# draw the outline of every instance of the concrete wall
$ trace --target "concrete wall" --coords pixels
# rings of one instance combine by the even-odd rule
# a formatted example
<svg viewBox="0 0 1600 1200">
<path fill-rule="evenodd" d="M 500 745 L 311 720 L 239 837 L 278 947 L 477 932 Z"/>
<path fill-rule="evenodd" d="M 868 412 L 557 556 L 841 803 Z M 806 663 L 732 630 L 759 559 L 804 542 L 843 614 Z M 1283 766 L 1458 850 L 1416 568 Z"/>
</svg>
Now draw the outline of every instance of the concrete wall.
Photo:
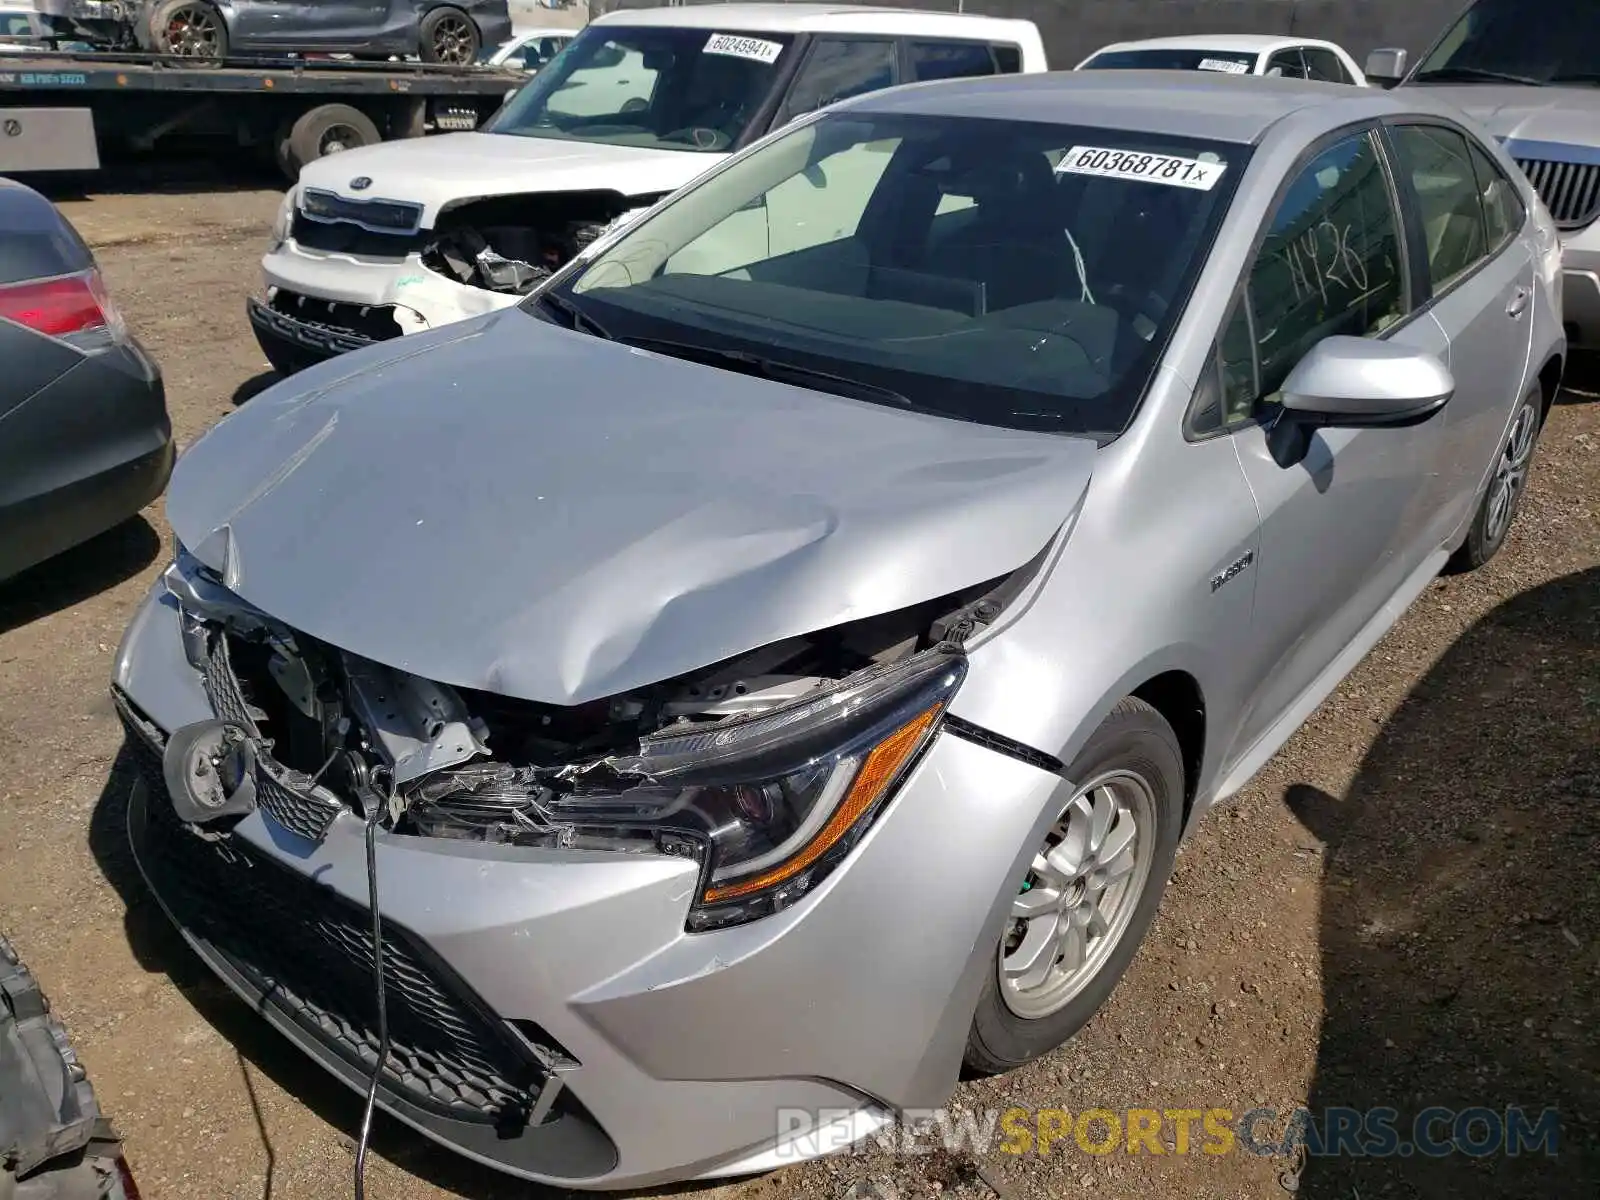
<svg viewBox="0 0 1600 1200">
<path fill-rule="evenodd" d="M 1404 46 L 1415 56 L 1423 51 L 1465 5 L 1465 0 L 871 0 L 877 6 L 965 11 L 1031 19 L 1040 27 L 1051 62 L 1068 68 L 1107 42 L 1186 33 L 1293 33 L 1338 41 L 1361 62 L 1369 50 L 1382 46 Z M 595 15 L 617 8 L 657 7 L 662 0 L 592 0 Z"/>
</svg>

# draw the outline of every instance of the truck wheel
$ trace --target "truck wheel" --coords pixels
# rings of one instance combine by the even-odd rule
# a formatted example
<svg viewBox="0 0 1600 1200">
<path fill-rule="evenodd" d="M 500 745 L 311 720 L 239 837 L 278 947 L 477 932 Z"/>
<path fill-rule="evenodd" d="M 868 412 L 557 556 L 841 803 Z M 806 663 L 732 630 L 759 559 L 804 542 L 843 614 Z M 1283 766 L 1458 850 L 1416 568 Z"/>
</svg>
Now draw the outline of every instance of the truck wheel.
<svg viewBox="0 0 1600 1200">
<path fill-rule="evenodd" d="M 280 167 L 292 183 L 298 180 L 300 170 L 304 165 L 327 155 L 380 142 L 382 137 L 376 125 L 368 116 L 352 106 L 341 104 L 327 104 L 312 108 L 301 114 L 279 138 L 277 159 Z"/>
<path fill-rule="evenodd" d="M 219 11 L 201 0 L 164 0 L 149 11 L 147 27 L 151 51 L 158 54 L 196 58 L 211 62 L 220 62 L 226 58 L 228 50 L 228 35 L 226 25 Z"/>
<path fill-rule="evenodd" d="M 424 62 L 458 65 L 469 65 L 475 61 L 481 48 L 481 34 L 472 20 L 458 8 L 440 7 L 429 11 L 421 23 L 419 33 L 419 46 L 420 56 Z"/>
</svg>

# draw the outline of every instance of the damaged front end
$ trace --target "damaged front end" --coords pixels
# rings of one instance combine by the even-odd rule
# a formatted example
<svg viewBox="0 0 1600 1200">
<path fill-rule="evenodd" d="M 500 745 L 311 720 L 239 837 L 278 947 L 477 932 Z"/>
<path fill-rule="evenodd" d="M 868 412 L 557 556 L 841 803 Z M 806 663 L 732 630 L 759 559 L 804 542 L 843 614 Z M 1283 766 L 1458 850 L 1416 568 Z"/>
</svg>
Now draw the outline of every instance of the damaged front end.
<svg viewBox="0 0 1600 1200">
<path fill-rule="evenodd" d="M 537 847 L 677 856 L 697 863 L 699 884 L 686 922 L 691 933 L 739 924 L 787 907 L 815 888 L 863 835 L 933 736 L 966 671 L 965 640 L 995 619 L 1037 569 L 1040 559 L 1004 578 L 907 609 L 782 642 L 635 692 L 571 706 L 550 705 L 436 683 L 349 653 L 286 627 L 237 598 L 206 566 L 182 550 L 164 580 L 181 613 L 185 653 L 202 677 L 217 720 L 176 731 L 167 744 L 166 776 L 179 816 L 210 836 L 258 806 L 278 825 L 315 842 L 340 814 L 376 804 L 387 829 L 402 835 Z"/>
<path fill-rule="evenodd" d="M 603 236 L 643 211 L 659 197 L 626 197 L 614 192 L 580 192 L 505 196 L 461 202 L 445 207 L 421 252 L 421 261 L 428 270 L 463 285 L 522 297 Z"/>
<path fill-rule="evenodd" d="M 513 305 L 599 239 L 644 212 L 658 195 L 628 197 L 612 191 L 523 194 L 459 201 L 445 206 L 431 228 L 421 228 L 421 205 L 388 201 L 353 201 L 321 188 L 300 188 L 286 196 L 263 266 L 265 285 L 262 297 L 247 300 L 247 314 L 263 353 L 275 368 L 287 375 L 331 357 L 411 334 L 425 332 Z"/>
</svg>

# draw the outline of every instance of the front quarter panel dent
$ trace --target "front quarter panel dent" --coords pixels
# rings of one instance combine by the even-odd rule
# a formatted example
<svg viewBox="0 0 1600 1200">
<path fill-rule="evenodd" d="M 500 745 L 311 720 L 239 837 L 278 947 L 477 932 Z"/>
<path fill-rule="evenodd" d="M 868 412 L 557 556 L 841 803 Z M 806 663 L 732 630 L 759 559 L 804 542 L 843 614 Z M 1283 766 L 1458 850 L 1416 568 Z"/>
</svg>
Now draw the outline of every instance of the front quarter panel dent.
<svg viewBox="0 0 1600 1200">
<path fill-rule="evenodd" d="M 1064 781 L 1052 774 L 955 737 L 940 737 L 844 867 L 834 872 L 811 897 L 790 909 L 744 927 L 682 938 L 653 957 L 573 1000 L 575 1012 L 611 1043 L 657 1079 L 725 1080 L 808 1076 L 832 1080 L 891 1105 L 916 1107 L 942 1104 L 955 1084 L 966 1033 L 1003 919 L 1006 897 L 1019 857 Z M 885 976 L 896 979 L 898 1002 L 886 1010 L 881 990 Z M 796 1005 L 796 989 L 816 992 L 814 1003 Z"/>
</svg>

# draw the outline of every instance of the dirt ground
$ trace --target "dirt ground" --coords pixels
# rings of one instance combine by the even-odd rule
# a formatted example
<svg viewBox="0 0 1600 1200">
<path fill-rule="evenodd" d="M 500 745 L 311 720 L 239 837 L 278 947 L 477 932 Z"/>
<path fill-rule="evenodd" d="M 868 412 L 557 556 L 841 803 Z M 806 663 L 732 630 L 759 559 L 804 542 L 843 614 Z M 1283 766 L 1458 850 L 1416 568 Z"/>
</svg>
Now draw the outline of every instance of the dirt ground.
<svg viewBox="0 0 1600 1200">
<path fill-rule="evenodd" d="M 1010 1077 L 960 1086 L 962 1107 L 1195 1108 L 1393 1107 L 1407 1116 L 1426 1106 L 1559 1109 L 1562 1126 L 1557 1157 L 1354 1158 L 1293 1163 L 1241 1153 L 1087 1154 L 1069 1140 L 1047 1157 L 988 1153 L 983 1178 L 964 1155 L 846 1157 L 689 1195 L 712 1198 L 1005 1196 L 1028 1200 L 1087 1193 L 1109 1197 L 1317 1197 L 1600 1197 L 1600 400 L 1569 390 L 1550 414 L 1529 496 L 1506 550 L 1480 574 L 1439 581 L 1237 801 L 1210 816 L 1183 853 L 1156 926 L 1114 999 L 1072 1045 Z M 0 589 L 0 925 L 47 987 L 121 1132 L 147 1199 L 284 1200 L 347 1196 L 359 1103 L 291 1049 L 199 966 L 143 889 L 122 842 L 120 733 L 106 694 L 112 653 L 134 605 L 172 550 L 160 503 L 135 522 Z M 270 381 L 242 314 L 277 193 L 227 189 L 177 194 L 99 194 L 62 205 L 93 245 L 131 325 L 164 365 L 176 433 L 186 442 Z M 377 1131 L 368 1194 L 376 1198 L 549 1196 L 462 1161 L 384 1120 Z"/>
</svg>

